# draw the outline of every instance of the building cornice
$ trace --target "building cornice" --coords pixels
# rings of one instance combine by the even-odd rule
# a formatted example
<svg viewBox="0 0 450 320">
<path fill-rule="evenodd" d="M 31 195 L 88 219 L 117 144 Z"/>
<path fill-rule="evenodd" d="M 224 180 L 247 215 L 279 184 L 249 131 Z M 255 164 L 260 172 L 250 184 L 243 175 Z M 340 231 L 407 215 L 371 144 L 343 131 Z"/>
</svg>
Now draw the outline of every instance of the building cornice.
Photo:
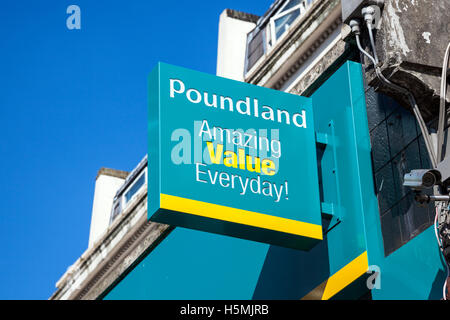
<svg viewBox="0 0 450 320">
<path fill-rule="evenodd" d="M 309 70 L 303 73 L 302 76 L 295 80 L 295 85 L 288 91 L 291 93 L 305 96 L 309 96 L 319 85 L 325 81 L 327 77 L 331 74 L 347 59 L 351 58 L 351 52 L 344 40 L 340 39 L 328 50 L 324 56 L 313 64 Z"/>
<path fill-rule="evenodd" d="M 135 264 L 138 259 L 163 238 L 171 230 L 171 226 L 147 221 L 147 188 L 145 188 L 124 211 L 111 226 L 103 237 L 91 248 L 84 253 L 57 283 L 57 290 L 49 299 L 54 300 L 77 300 L 81 299 L 92 300 L 97 299 L 130 268 Z"/>
<path fill-rule="evenodd" d="M 144 255 L 148 252 L 150 248 L 154 248 L 166 234 L 172 230 L 170 226 L 162 224 L 151 222 L 147 220 L 146 214 L 130 232 L 130 236 L 118 246 L 117 250 L 105 262 L 98 270 L 92 278 L 78 294 L 73 298 L 76 300 L 94 300 L 104 296 L 108 289 L 112 286 L 128 272 L 136 263 Z"/>
<path fill-rule="evenodd" d="M 328 37 L 334 31 L 341 26 L 342 21 L 341 14 L 341 4 L 340 0 L 319 0 L 314 3 L 305 16 L 301 17 L 288 33 L 257 65 L 246 77 L 246 82 L 276 89 L 280 89 L 290 76 L 295 73 Z"/>
</svg>

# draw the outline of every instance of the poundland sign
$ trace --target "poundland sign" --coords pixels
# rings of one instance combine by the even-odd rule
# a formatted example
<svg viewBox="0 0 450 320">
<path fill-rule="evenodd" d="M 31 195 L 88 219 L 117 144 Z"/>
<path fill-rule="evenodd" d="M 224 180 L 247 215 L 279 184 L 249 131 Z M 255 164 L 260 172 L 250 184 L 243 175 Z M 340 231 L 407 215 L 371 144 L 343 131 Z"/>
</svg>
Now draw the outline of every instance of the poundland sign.
<svg viewBox="0 0 450 320">
<path fill-rule="evenodd" d="M 152 72 L 149 81 L 149 129 L 148 134 L 149 152 L 148 215 L 150 220 L 163 223 L 278 245 L 307 250 L 322 238 L 319 188 L 314 125 L 311 99 L 160 63 Z"/>
</svg>

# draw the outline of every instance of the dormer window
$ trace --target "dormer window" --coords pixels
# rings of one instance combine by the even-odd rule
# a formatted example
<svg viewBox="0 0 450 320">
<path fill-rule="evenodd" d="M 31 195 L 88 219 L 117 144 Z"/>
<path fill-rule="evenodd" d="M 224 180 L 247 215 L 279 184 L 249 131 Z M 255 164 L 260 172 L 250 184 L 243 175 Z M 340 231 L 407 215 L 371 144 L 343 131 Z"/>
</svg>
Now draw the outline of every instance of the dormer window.
<svg viewBox="0 0 450 320">
<path fill-rule="evenodd" d="M 301 0 L 289 0 L 270 20 L 272 36 L 272 39 L 278 40 L 289 28 L 295 20 L 301 14 L 302 10 L 306 10 L 306 4 L 307 0 L 299 1 Z"/>
<path fill-rule="evenodd" d="M 268 53 L 287 32 L 296 21 L 300 17 L 308 10 L 310 6 L 315 0 L 288 0 L 276 8 L 274 8 L 274 13 L 262 18 L 254 30 L 248 34 L 247 41 L 247 54 L 245 72 L 246 73 L 254 66 L 255 66 L 262 56 Z"/>
</svg>

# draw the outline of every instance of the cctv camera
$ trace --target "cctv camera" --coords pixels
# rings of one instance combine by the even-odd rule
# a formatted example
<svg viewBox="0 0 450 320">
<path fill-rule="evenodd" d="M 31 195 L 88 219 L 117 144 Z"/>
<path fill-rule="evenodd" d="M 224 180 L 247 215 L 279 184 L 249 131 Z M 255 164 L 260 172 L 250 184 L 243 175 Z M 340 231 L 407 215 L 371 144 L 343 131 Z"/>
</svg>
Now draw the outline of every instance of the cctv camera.
<svg viewBox="0 0 450 320">
<path fill-rule="evenodd" d="M 432 187 L 437 184 L 440 184 L 441 180 L 441 174 L 438 170 L 428 169 L 419 169 L 413 170 L 411 172 L 404 175 L 404 181 L 403 186 L 407 186 L 412 188 L 414 190 L 418 190 L 427 189 Z"/>
</svg>

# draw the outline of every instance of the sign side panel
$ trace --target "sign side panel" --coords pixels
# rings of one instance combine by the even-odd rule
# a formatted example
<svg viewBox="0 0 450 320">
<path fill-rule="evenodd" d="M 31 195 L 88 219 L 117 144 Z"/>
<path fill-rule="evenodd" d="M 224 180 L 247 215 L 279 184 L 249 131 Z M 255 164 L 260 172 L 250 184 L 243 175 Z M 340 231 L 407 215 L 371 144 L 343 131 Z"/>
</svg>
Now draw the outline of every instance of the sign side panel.
<svg viewBox="0 0 450 320">
<path fill-rule="evenodd" d="M 148 119 L 148 189 L 148 217 L 149 219 L 160 209 L 160 193 L 161 185 L 160 181 L 161 177 L 160 148 L 160 85 L 160 64 L 154 68 L 149 76 Z"/>
</svg>

